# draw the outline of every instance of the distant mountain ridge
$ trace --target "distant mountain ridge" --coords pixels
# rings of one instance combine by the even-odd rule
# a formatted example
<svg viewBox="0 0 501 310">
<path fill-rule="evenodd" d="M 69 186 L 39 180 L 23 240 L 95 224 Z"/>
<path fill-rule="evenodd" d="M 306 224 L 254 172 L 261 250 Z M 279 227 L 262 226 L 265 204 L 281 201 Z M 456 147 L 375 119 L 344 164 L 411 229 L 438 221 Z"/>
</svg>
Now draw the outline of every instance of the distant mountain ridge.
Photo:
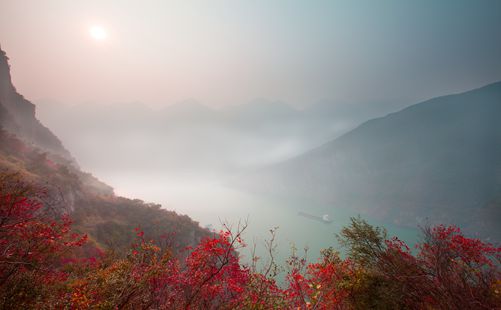
<svg viewBox="0 0 501 310">
<path fill-rule="evenodd" d="M 316 198 L 340 208 L 352 208 L 379 218 L 413 226 L 426 218 L 436 222 L 451 222 L 461 224 L 473 232 L 480 232 L 484 236 L 501 237 L 501 218 L 500 205 L 494 206 L 492 202 L 501 196 L 501 81 L 484 87 L 463 93 L 435 98 L 409 107 L 381 118 L 370 120 L 331 142 L 304 154 L 256 173 L 243 182 L 258 191 L 267 191 Z"/>
<path fill-rule="evenodd" d="M 259 98 L 246 103 L 216 108 L 210 107 L 191 99 L 156 109 L 140 103 L 88 104 L 66 105 L 62 104 L 40 103 L 38 107 L 39 118 L 54 131 L 72 153 L 77 154 L 80 164 L 101 175 L 122 174 L 125 169 L 165 175 L 184 174 L 212 177 L 234 175 L 247 170 L 278 162 L 305 152 L 346 132 L 376 113 L 377 108 L 371 107 L 369 113 L 356 113 L 363 108 L 355 104 L 343 104 L 339 107 L 333 102 L 325 101 L 300 110 L 280 101 Z M 93 150 L 107 148 L 106 154 L 98 154 Z"/>
</svg>

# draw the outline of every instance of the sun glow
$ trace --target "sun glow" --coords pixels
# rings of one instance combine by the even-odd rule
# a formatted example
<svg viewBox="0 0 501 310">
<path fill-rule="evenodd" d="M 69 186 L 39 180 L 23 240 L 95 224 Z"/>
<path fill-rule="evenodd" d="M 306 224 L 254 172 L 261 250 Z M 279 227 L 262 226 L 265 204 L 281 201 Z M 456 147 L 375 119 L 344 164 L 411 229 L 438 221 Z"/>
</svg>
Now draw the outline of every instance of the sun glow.
<svg viewBox="0 0 501 310">
<path fill-rule="evenodd" d="M 101 26 L 96 25 L 89 28 L 89 34 L 91 37 L 92 38 L 97 41 L 104 41 L 108 38 L 108 34 L 106 30 Z"/>
</svg>

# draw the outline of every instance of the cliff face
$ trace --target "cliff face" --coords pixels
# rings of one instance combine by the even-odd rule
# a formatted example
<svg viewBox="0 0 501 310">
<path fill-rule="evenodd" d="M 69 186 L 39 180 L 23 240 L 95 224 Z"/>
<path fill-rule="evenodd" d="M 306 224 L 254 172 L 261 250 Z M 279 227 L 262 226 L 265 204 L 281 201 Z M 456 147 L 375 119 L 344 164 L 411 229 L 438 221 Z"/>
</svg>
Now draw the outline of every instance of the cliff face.
<svg viewBox="0 0 501 310">
<path fill-rule="evenodd" d="M 190 218 L 162 208 L 158 205 L 116 196 L 112 188 L 88 173 L 81 171 L 76 162 L 57 137 L 36 118 L 34 105 L 17 92 L 11 81 L 10 69 L 5 52 L 0 49 L 0 176 L 19 175 L 22 180 L 40 187 L 47 193 L 46 203 L 53 211 L 70 214 L 73 221 L 73 226 L 77 231 L 88 234 L 90 240 L 103 248 L 110 247 L 117 251 L 128 249 L 135 237 L 134 228 L 141 227 L 147 236 L 159 244 L 167 242 L 164 236 L 171 236 L 172 249 L 176 253 L 188 246 L 196 245 L 202 238 L 209 235 L 209 231 L 202 228 Z"/>
<path fill-rule="evenodd" d="M 64 157 L 71 160 L 71 155 L 64 147 L 59 139 L 35 117 L 35 105 L 18 93 L 12 82 L 8 60 L 5 52 L 0 47 L 0 127 L 18 136 L 26 143 L 40 148 Z"/>
</svg>

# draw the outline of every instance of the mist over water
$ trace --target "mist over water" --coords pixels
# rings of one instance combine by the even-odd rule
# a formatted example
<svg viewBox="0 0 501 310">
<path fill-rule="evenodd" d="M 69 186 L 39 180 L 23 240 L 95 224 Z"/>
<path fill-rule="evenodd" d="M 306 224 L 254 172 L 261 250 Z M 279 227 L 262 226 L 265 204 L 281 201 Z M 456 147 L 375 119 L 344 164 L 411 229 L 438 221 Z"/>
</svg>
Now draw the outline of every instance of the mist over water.
<svg viewBox="0 0 501 310">
<path fill-rule="evenodd" d="M 261 101 L 254 102 L 224 110 L 213 110 L 194 102 L 181 104 L 159 112 L 140 104 L 102 106 L 84 105 L 69 107 L 56 113 L 50 104 L 40 104 L 38 114 L 42 121 L 51 127 L 75 156 L 84 170 L 90 171 L 100 179 L 114 187 L 116 194 L 161 204 L 164 208 L 188 215 L 203 226 L 218 231 L 226 223 L 235 227 L 240 222 L 248 221 L 245 239 L 249 245 L 256 244 L 258 256 L 265 256 L 264 241 L 270 238 L 270 229 L 277 228 L 277 258 L 283 260 L 288 256 L 293 245 L 300 250 L 307 247 L 311 259 L 317 258 L 320 249 L 336 245 L 335 234 L 357 213 L 344 206 L 338 206 L 293 198 L 286 195 L 256 194 L 234 183 L 239 177 L 253 171 L 266 170 L 268 166 L 295 156 L 324 143 L 351 129 L 367 115 L 346 109 L 344 114 L 326 111 L 324 107 L 315 107 L 306 111 L 298 111 L 285 104 Z M 299 210 L 320 216 L 327 214 L 334 222 L 325 223 L 298 216 Z M 404 239 L 414 242 L 416 230 L 390 227 L 390 233 L 404 233 Z M 241 253 L 248 257 L 252 246 Z"/>
<path fill-rule="evenodd" d="M 244 308 L 289 309 L 403 309 L 496 308 L 501 304 L 501 121 L 501 39 L 501 3 L 497 0 L 400 1 L 396 0 L 239 1 L 225 0 L 123 1 L 0 0 L 0 309 L 60 308 L 195 309 Z"/>
<path fill-rule="evenodd" d="M 440 97 L 376 119 L 380 114 L 355 106 L 340 111 L 337 106 L 314 105 L 304 110 L 297 110 L 284 103 L 261 100 L 222 109 L 213 109 L 193 101 L 170 106 L 162 110 L 154 110 L 140 104 L 118 105 L 79 105 L 56 110 L 42 104 L 38 115 L 61 139 L 83 168 L 114 187 L 117 194 L 160 204 L 165 208 L 188 215 L 203 226 L 219 230 L 223 222 L 232 225 L 248 220 L 247 240 L 262 244 L 269 235 L 269 230 L 278 227 L 277 249 L 281 258 L 290 253 L 291 241 L 298 248 L 308 247 L 317 256 L 321 248 L 335 246 L 335 234 L 359 213 L 371 223 L 389 228 L 389 236 L 396 235 L 410 244 L 417 242 L 418 224 L 458 224 L 470 234 L 497 239 L 498 229 L 491 227 L 496 214 L 488 203 L 495 202 L 497 185 L 477 186 L 472 183 L 477 178 L 487 180 L 497 173 L 491 167 L 496 167 L 498 147 L 499 127 L 491 116 L 497 110 L 501 84 L 495 83 L 460 95 Z M 332 224 L 297 215 L 300 211 L 319 217 L 326 215 L 332 219 Z"/>
<path fill-rule="evenodd" d="M 219 179 L 213 178 L 199 178 L 195 176 L 173 177 L 166 175 L 130 175 L 126 174 L 102 176 L 105 181 L 115 186 L 117 194 L 129 197 L 141 197 L 150 201 L 161 203 L 164 207 L 182 214 L 187 214 L 203 226 L 217 230 L 222 229 L 222 224 L 227 223 L 236 228 L 239 222 L 248 222 L 248 227 L 244 236 L 246 241 L 250 246 L 241 253 L 248 258 L 253 244 L 257 244 L 257 254 L 266 260 L 266 252 L 263 241 L 270 239 L 270 229 L 277 228 L 277 258 L 283 261 L 290 255 L 292 246 L 296 247 L 301 254 L 304 248 L 308 248 L 308 259 L 315 260 L 320 254 L 320 249 L 337 245 L 335 234 L 340 232 L 341 228 L 349 223 L 349 218 L 359 214 L 342 206 L 324 205 L 307 200 L 250 193 L 240 189 L 234 188 Z M 402 227 L 369 219 L 370 224 L 383 225 L 388 229 L 390 235 L 397 235 L 402 239 L 410 244 L 414 244 L 417 240 L 418 228 Z M 332 219 L 332 223 L 325 223 L 297 215 L 299 211 L 305 212 L 319 216 L 326 214 Z"/>
</svg>

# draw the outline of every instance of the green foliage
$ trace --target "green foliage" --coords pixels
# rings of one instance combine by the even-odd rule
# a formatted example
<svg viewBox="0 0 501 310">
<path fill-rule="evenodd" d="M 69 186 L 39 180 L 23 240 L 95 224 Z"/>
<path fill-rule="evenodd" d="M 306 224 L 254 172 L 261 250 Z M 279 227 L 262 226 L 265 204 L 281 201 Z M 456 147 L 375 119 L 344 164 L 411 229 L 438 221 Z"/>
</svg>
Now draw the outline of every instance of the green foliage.
<svg viewBox="0 0 501 310">
<path fill-rule="evenodd" d="M 354 261 L 364 266 L 373 265 L 376 263 L 377 259 L 385 249 L 384 241 L 387 239 L 387 232 L 385 228 L 375 227 L 369 224 L 359 216 L 350 218 L 351 224 L 347 227 L 343 228 L 337 238 L 340 245 L 346 248 L 349 257 Z"/>
</svg>

